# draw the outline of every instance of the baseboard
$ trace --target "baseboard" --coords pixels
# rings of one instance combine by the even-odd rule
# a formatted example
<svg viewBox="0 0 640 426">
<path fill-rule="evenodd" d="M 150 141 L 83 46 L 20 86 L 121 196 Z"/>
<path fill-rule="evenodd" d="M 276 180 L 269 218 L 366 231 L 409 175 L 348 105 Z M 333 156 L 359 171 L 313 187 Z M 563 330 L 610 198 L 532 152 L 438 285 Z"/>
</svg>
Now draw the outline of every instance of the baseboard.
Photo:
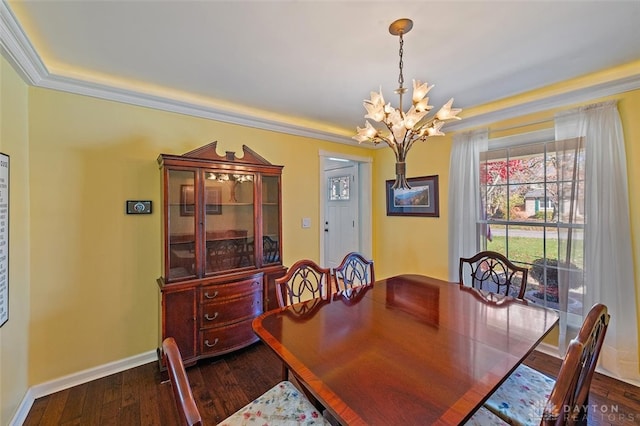
<svg viewBox="0 0 640 426">
<path fill-rule="evenodd" d="M 19 426 L 23 424 L 33 404 L 36 399 L 59 391 L 113 374 L 145 364 L 152 362 L 157 361 L 157 352 L 154 350 L 144 353 L 75 373 L 34 386 L 28 389 L 15 415 L 9 425 L 12 426 Z"/>
</svg>

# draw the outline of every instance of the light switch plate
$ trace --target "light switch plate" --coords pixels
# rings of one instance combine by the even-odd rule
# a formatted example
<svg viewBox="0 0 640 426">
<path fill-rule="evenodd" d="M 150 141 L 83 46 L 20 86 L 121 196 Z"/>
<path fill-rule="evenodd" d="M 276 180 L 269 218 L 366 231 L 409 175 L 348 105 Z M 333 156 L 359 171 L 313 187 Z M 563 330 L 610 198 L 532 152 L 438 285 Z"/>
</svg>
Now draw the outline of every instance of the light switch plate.
<svg viewBox="0 0 640 426">
<path fill-rule="evenodd" d="M 302 218 L 302 228 L 310 228 L 311 226 L 311 219 L 309 218 Z"/>
</svg>

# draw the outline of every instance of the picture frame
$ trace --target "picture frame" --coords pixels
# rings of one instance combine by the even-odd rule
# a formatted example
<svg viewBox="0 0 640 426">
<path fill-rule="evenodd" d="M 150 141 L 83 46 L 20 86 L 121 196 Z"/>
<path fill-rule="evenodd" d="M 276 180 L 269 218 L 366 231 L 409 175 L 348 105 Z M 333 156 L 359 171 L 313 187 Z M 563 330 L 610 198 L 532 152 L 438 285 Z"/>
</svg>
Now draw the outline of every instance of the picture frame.
<svg viewBox="0 0 640 426">
<path fill-rule="evenodd" d="M 7 323 L 9 318 L 9 258 L 10 254 L 9 233 L 10 203 L 10 159 L 9 155 L 0 152 L 0 327 Z"/>
<path fill-rule="evenodd" d="M 218 215 L 222 214 L 221 195 L 221 188 L 217 187 L 205 187 L 205 211 L 207 215 Z M 194 216 L 195 212 L 194 185 L 181 185 L 180 198 L 180 216 Z"/>
<path fill-rule="evenodd" d="M 427 176 L 408 178 L 407 181 L 411 187 L 409 190 L 393 189 L 394 180 L 386 180 L 386 198 L 387 216 L 410 216 L 433 217 L 439 217 L 439 200 L 438 175 Z"/>
</svg>

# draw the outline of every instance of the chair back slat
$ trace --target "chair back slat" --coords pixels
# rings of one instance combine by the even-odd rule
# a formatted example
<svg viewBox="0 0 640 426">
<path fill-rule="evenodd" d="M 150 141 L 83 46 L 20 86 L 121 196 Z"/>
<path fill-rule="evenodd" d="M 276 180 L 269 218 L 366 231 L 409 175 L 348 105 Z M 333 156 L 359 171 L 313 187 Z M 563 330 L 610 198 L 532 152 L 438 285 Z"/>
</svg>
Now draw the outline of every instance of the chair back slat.
<svg viewBox="0 0 640 426">
<path fill-rule="evenodd" d="M 326 299 L 330 298 L 332 291 L 330 281 L 331 274 L 329 269 L 322 268 L 312 261 L 307 259 L 303 259 L 292 265 L 284 276 L 276 279 L 278 305 L 282 307 L 302 302 L 309 299 L 320 298 Z"/>
<path fill-rule="evenodd" d="M 498 294 L 514 296 L 519 299 L 523 299 L 525 294 L 528 277 L 528 268 L 517 266 L 502 254 L 491 251 L 482 251 L 469 258 L 460 258 L 459 263 L 459 277 L 460 285 L 468 285 L 475 288 Z"/>
<path fill-rule="evenodd" d="M 355 252 L 351 252 L 346 255 L 339 266 L 333 270 L 335 279 L 336 291 L 343 291 L 354 287 L 361 286 L 372 285 L 375 281 L 374 266 L 373 261 L 365 258 L 362 254 Z"/>
</svg>

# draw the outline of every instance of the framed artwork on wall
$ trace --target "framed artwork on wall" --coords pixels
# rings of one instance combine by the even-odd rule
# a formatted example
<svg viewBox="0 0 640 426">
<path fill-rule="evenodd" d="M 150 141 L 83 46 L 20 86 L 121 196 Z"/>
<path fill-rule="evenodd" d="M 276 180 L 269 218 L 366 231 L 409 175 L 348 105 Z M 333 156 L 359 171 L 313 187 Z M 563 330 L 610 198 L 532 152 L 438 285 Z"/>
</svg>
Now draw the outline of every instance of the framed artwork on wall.
<svg viewBox="0 0 640 426">
<path fill-rule="evenodd" d="M 408 178 L 407 181 L 411 187 L 410 189 L 393 189 L 394 180 L 386 180 L 386 204 L 388 216 L 410 216 L 439 217 L 439 206 L 438 175 Z"/>
<path fill-rule="evenodd" d="M 8 321 L 9 297 L 9 202 L 9 156 L 0 152 L 0 327 Z"/>
</svg>

